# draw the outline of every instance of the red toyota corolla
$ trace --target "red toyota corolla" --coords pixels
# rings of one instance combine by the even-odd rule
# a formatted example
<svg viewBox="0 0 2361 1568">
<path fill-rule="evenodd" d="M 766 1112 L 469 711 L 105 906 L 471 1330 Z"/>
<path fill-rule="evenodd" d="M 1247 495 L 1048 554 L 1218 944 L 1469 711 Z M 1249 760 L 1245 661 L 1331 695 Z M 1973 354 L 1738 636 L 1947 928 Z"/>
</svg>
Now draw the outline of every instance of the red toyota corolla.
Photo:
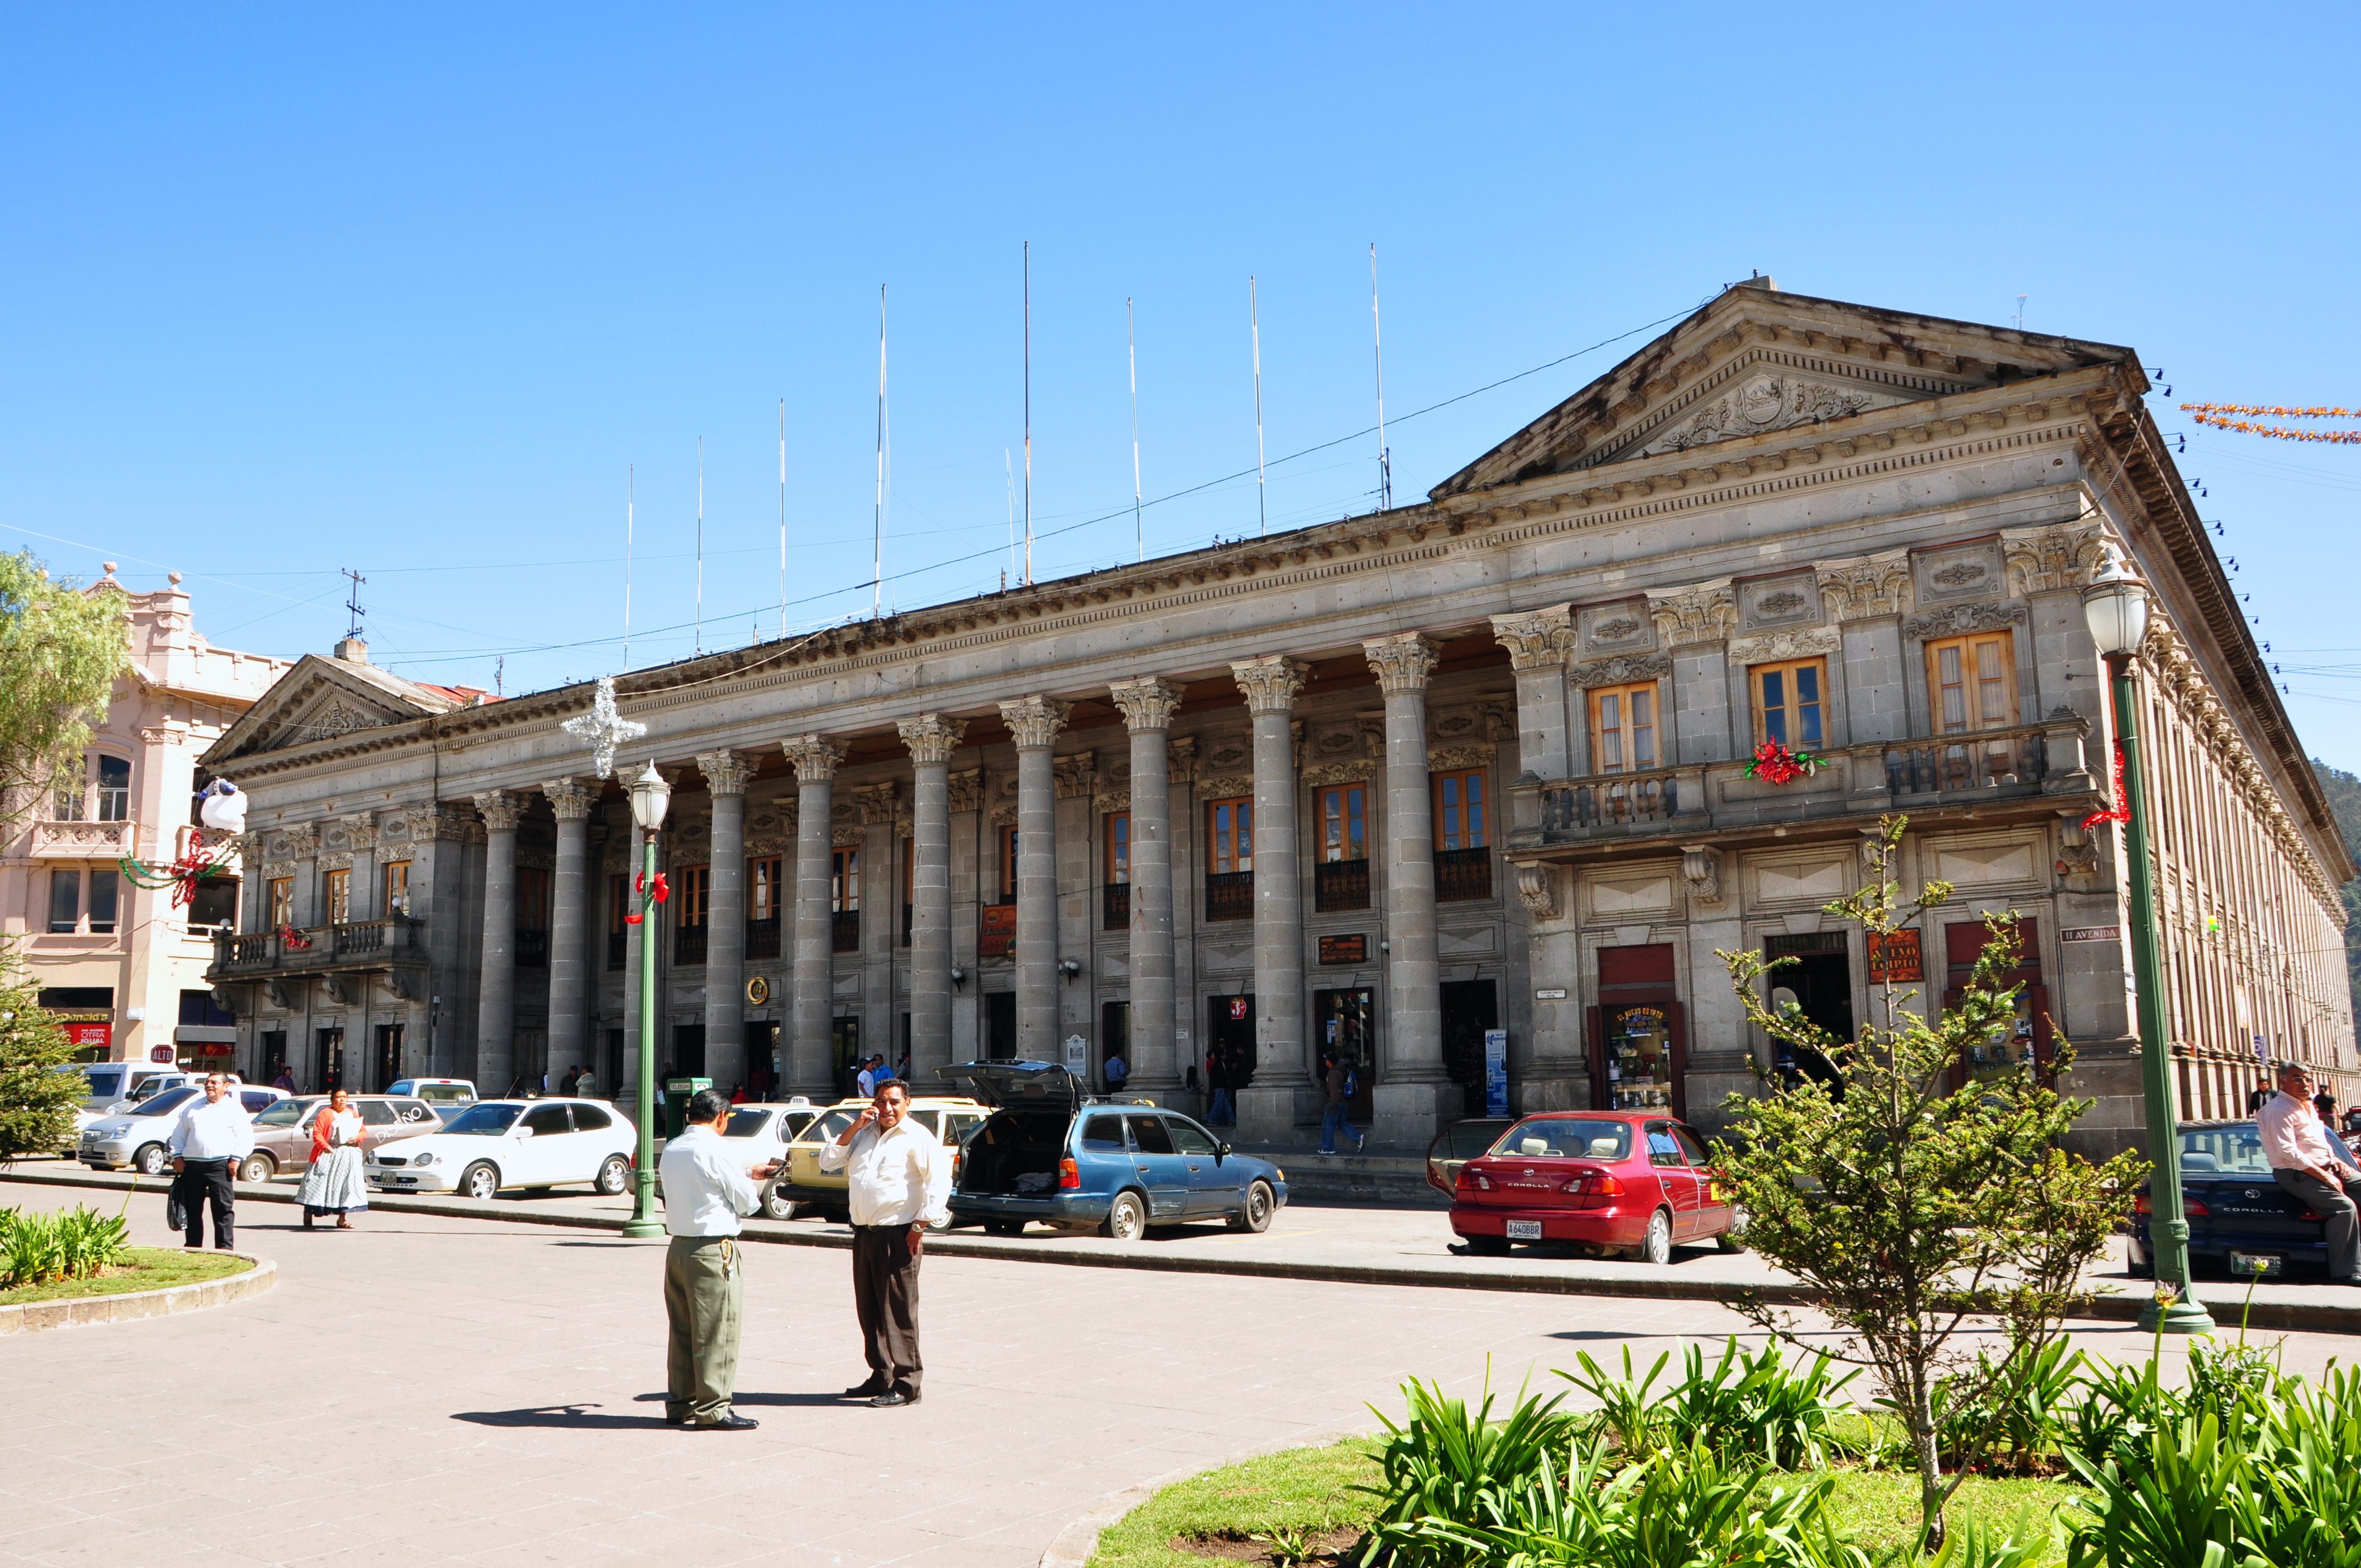
<svg viewBox="0 0 2361 1568">
<path fill-rule="evenodd" d="M 1569 1112 L 1532 1115 L 1517 1122 L 1483 1155 L 1460 1168 L 1450 1220 L 1473 1254 L 1499 1255 L 1518 1242 L 1565 1241 L 1664 1265 L 1677 1245 L 1713 1242 L 1735 1251 L 1743 1219 L 1711 1167 L 1703 1140 L 1686 1125 L 1662 1115 Z"/>
</svg>

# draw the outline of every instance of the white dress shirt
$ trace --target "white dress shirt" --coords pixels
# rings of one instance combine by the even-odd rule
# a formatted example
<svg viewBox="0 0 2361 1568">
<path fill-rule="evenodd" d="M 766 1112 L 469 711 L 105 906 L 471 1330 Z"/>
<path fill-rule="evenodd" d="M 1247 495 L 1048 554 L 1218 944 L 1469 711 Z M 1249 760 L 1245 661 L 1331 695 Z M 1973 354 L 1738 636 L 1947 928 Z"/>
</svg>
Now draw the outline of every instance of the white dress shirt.
<svg viewBox="0 0 2361 1568">
<path fill-rule="evenodd" d="M 856 1076 L 857 1091 L 862 1098 L 874 1098 L 874 1070 L 863 1068 Z"/>
<path fill-rule="evenodd" d="M 873 1124 L 857 1135 L 849 1146 L 831 1138 L 822 1148 L 818 1164 L 823 1171 L 849 1169 L 849 1207 L 851 1223 L 859 1226 L 935 1224 L 947 1221 L 951 1162 L 937 1136 L 923 1124 L 906 1115 L 889 1134 Z"/>
<path fill-rule="evenodd" d="M 2268 1164 L 2275 1169 L 2334 1168 L 2339 1163 L 2330 1146 L 2315 1107 L 2309 1100 L 2290 1095 L 2283 1091 L 2275 1094 L 2257 1113 L 2257 1124 Z"/>
<path fill-rule="evenodd" d="M 172 1155 L 188 1160 L 242 1159 L 253 1153 L 255 1143 L 250 1119 L 234 1091 L 226 1091 L 217 1102 L 197 1098 L 180 1116 L 168 1143 Z"/>
<path fill-rule="evenodd" d="M 761 1198 L 741 1160 L 732 1157 L 710 1124 L 696 1124 L 667 1143 L 660 1162 L 668 1232 L 676 1236 L 728 1237 L 741 1234 L 741 1216 L 756 1212 Z"/>
</svg>

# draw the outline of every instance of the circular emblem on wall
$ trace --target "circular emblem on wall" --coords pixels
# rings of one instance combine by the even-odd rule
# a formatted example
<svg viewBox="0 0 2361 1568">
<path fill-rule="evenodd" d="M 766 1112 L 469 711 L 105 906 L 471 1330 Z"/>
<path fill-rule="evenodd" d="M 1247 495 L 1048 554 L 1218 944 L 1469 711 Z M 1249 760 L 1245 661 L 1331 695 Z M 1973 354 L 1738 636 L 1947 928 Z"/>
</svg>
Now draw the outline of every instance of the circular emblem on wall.
<svg viewBox="0 0 2361 1568">
<path fill-rule="evenodd" d="M 745 987 L 745 995 L 748 1003 L 754 1005 L 762 1005 L 768 1001 L 770 994 L 770 985 L 764 977 L 758 975 L 748 978 Z"/>
<path fill-rule="evenodd" d="M 1784 387 L 1774 377 L 1760 376 L 1747 382 L 1739 391 L 1736 401 L 1738 411 L 1744 419 L 1756 425 L 1767 425 L 1779 417 L 1785 400 Z"/>
</svg>

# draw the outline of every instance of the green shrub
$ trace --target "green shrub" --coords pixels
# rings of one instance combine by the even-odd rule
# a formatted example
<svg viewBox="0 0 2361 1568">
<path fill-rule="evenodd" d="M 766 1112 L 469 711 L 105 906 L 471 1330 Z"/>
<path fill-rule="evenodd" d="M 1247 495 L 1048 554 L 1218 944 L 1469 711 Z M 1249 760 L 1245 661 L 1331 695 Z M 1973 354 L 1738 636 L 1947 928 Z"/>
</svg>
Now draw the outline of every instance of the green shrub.
<svg viewBox="0 0 2361 1568">
<path fill-rule="evenodd" d="M 68 1212 L 29 1213 L 0 1208 L 0 1290 L 89 1277 L 119 1261 L 128 1249 L 127 1223 L 121 1216 L 104 1216 L 83 1206 Z"/>
<path fill-rule="evenodd" d="M 1652 1390 L 1671 1357 L 1662 1354 L 1643 1376 L 1636 1371 L 1629 1346 L 1623 1348 L 1620 1376 L 1611 1375 L 1586 1352 L 1576 1354 L 1580 1371 L 1557 1373 L 1598 1403 L 1599 1410 L 1584 1419 L 1586 1432 L 1611 1435 L 1625 1453 L 1634 1455 L 1662 1447 L 1687 1448 L 1700 1443 L 1725 1453 L 1789 1470 L 1823 1464 L 1836 1446 L 1831 1423 L 1854 1410 L 1842 1391 L 1860 1376 L 1858 1368 L 1836 1376 L 1830 1357 L 1817 1354 L 1791 1363 L 1775 1339 L 1755 1353 L 1743 1351 L 1733 1334 L 1709 1369 L 1701 1346 L 1683 1347 L 1683 1376 L 1657 1396 Z"/>
<path fill-rule="evenodd" d="M 2086 1387 L 2083 1354 L 2055 1339 L 2025 1354 L 2015 1368 L 1980 1352 L 1970 1374 L 1938 1380 L 1933 1398 L 1940 1450 L 1955 1468 L 2020 1475 L 2037 1473 L 2043 1461 L 2064 1447 L 2071 1409 Z M 1962 1398 L 1962 1388 L 1976 1391 Z"/>
<path fill-rule="evenodd" d="M 1479 1403 L 1471 1409 L 1466 1401 L 1446 1397 L 1438 1384 L 1413 1379 L 1402 1386 L 1407 1406 L 1405 1421 L 1399 1425 L 1378 1410 L 1387 1433 L 1379 1456 L 1384 1486 L 1360 1489 L 1380 1497 L 1378 1525 L 1408 1526 L 1427 1519 L 1470 1526 L 1480 1519 L 1480 1502 L 1488 1489 L 1522 1487 L 1541 1474 L 1552 1453 L 1565 1453 L 1576 1438 L 1576 1417 L 1558 1409 L 1565 1394 L 1542 1398 L 1523 1388 L 1503 1420 L 1493 1420 L 1495 1399 L 1488 1374 Z M 1394 1568 L 1454 1568 L 1465 1559 L 1440 1538 L 1429 1547 L 1411 1550 L 1405 1539 Z"/>
</svg>

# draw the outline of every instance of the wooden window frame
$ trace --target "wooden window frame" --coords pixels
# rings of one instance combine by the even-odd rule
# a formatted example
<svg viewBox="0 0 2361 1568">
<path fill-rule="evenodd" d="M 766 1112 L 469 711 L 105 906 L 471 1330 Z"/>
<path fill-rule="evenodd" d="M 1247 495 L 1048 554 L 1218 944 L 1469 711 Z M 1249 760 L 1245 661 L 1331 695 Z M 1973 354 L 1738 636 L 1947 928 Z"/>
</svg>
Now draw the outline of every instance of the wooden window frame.
<svg viewBox="0 0 2361 1568">
<path fill-rule="evenodd" d="M 1748 681 L 1755 745 L 1771 740 L 1771 707 L 1765 689 L 1768 677 L 1784 676 L 1784 697 L 1778 706 L 1784 734 L 1776 738 L 1791 750 L 1811 750 L 1828 747 L 1829 706 L 1827 657 L 1823 655 L 1793 660 L 1769 662 L 1748 666 Z M 1801 698 L 1796 675 L 1807 672 L 1812 674 L 1817 696 L 1808 704 Z M 1817 736 L 1804 734 L 1806 709 L 1814 709 Z"/>
<path fill-rule="evenodd" d="M 710 917 L 710 864 L 699 864 L 681 868 L 668 879 L 672 899 L 675 905 L 675 924 L 681 928 L 708 926 Z"/>
<path fill-rule="evenodd" d="M 1254 803 L 1251 795 L 1236 795 L 1205 802 L 1206 824 L 1205 857 L 1208 872 L 1216 875 L 1252 871 L 1254 830 L 1253 817 Z M 1235 852 L 1235 838 L 1242 830 L 1248 849 L 1243 858 Z M 1223 812 L 1230 813 L 1231 827 L 1224 828 L 1220 825 Z"/>
<path fill-rule="evenodd" d="M 829 872 L 829 907 L 832 914 L 858 912 L 861 906 L 861 850 L 859 846 L 833 846 L 830 850 Z"/>
<path fill-rule="evenodd" d="M 1474 850 L 1488 847 L 1489 813 L 1488 768 L 1481 767 L 1438 770 L 1430 775 L 1433 847 L 1439 850 Z M 1445 796 L 1451 785 L 1458 785 L 1459 801 L 1446 806 Z M 1455 829 L 1446 825 L 1446 813 L 1459 813 L 1460 825 Z M 1471 827 L 1466 820 L 1471 815 L 1475 818 Z"/>
<path fill-rule="evenodd" d="M 1663 764 L 1662 730 L 1663 702 L 1660 680 L 1588 688 L 1585 694 L 1589 722 L 1590 770 L 1593 773 L 1622 773 L 1653 770 Z M 1644 732 L 1649 755 L 1643 758 L 1636 756 L 1636 744 L 1620 745 L 1624 755 L 1610 762 L 1607 757 L 1606 737 L 1610 734 L 1631 740 Z M 1616 724 L 1609 725 L 1603 708 L 1609 698 L 1620 702 Z M 1644 722 L 1632 715 L 1632 698 L 1644 698 L 1648 710 Z"/>
<path fill-rule="evenodd" d="M 1930 734 L 1938 737 L 2011 728 L 2018 722 L 2018 696 L 2013 630 L 2004 629 L 1927 641 L 1924 645 Z M 1941 654 L 1949 650 L 1960 654 L 1961 680 L 1958 683 L 1964 721 L 1957 728 L 1949 727 L 1945 715 L 1945 685 L 1941 677 Z M 1969 698 L 1986 678 L 1995 678 L 2004 701 L 2004 714 L 1993 719 L 1971 714 L 1971 707 L 1981 710 L 1982 703 L 1970 704 Z M 1995 647 L 1998 651 L 1996 677 L 1985 677 L 1979 669 L 1971 675 L 1970 667 L 1980 647 Z"/>
<path fill-rule="evenodd" d="M 270 878 L 266 884 L 270 929 L 275 932 L 282 927 L 293 926 L 294 880 L 291 876 Z"/>
<path fill-rule="evenodd" d="M 1319 864 L 1367 860 L 1367 806 L 1369 785 L 1364 781 L 1321 786 L 1315 792 L 1315 829 L 1320 836 L 1317 850 Z"/>
<path fill-rule="evenodd" d="M 517 873 L 515 913 L 517 928 L 521 931 L 546 931 L 552 928 L 554 905 L 554 870 L 544 867 L 519 867 Z"/>
<path fill-rule="evenodd" d="M 327 925 L 347 924 L 351 918 L 351 872 L 349 868 L 335 868 L 324 872 L 324 890 Z"/>
<path fill-rule="evenodd" d="M 783 857 L 758 856 L 748 858 L 746 875 L 748 917 L 750 921 L 781 919 L 785 901 L 782 895 Z"/>
<path fill-rule="evenodd" d="M 381 890 L 380 904 L 381 918 L 410 917 L 410 874 L 412 863 L 405 859 L 384 862 L 380 871 Z"/>
<path fill-rule="evenodd" d="M 1103 826 L 1104 884 L 1109 885 L 1127 885 L 1131 879 L 1131 813 L 1127 811 L 1104 813 Z"/>
<path fill-rule="evenodd" d="M 999 866 L 1001 904 L 1013 904 L 1016 899 L 1019 845 L 1019 828 L 1015 823 L 995 828 L 995 857 Z"/>
</svg>

